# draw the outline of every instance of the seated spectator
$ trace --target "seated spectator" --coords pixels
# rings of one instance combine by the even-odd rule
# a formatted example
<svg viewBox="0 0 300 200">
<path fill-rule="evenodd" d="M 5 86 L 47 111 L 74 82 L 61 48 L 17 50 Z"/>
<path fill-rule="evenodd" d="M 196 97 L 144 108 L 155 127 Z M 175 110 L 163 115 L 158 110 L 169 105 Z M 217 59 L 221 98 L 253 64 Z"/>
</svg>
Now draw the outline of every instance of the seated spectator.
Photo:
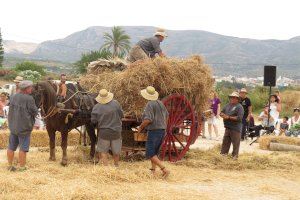
<svg viewBox="0 0 300 200">
<path fill-rule="evenodd" d="M 285 135 L 287 130 L 289 129 L 288 119 L 290 119 L 286 116 L 282 119 L 282 123 L 281 121 L 280 126 L 279 135 Z"/>
<path fill-rule="evenodd" d="M 267 105 L 264 109 L 265 110 L 261 112 L 258 118 L 259 121 L 261 121 L 261 125 L 255 126 L 253 128 L 255 131 L 255 135 L 254 137 L 260 136 L 260 131 L 262 130 L 266 130 L 272 133 L 275 129 L 274 125 L 275 125 L 274 115 L 272 111 L 270 113 L 270 117 L 268 118 L 269 109 Z"/>
<path fill-rule="evenodd" d="M 294 114 L 290 121 L 290 125 L 291 125 L 290 129 L 286 132 L 286 136 L 293 136 L 298 137 L 296 136 L 300 135 L 300 108 L 294 108 Z"/>
</svg>

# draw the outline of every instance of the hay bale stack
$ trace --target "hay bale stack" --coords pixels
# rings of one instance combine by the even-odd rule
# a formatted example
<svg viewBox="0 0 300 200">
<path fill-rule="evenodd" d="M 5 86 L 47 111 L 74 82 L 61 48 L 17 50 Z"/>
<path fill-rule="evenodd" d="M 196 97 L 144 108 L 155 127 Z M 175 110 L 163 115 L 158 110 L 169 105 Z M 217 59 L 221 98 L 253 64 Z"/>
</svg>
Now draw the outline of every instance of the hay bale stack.
<svg viewBox="0 0 300 200">
<path fill-rule="evenodd" d="M 150 85 L 156 88 L 160 94 L 160 98 L 163 98 L 171 94 L 177 93 L 185 95 L 191 102 L 194 106 L 196 111 L 199 113 L 206 109 L 209 96 L 212 89 L 213 83 L 211 68 L 203 62 L 203 59 L 199 56 L 193 56 L 187 59 L 163 58 L 141 60 L 128 65 L 127 69 L 121 72 L 113 72 L 105 71 L 99 74 L 89 73 L 81 78 L 81 84 L 88 90 L 92 92 L 97 92 L 104 87 L 115 94 L 115 98 L 120 102 L 126 114 L 140 116 L 146 103 L 140 94 L 140 90 Z"/>
<path fill-rule="evenodd" d="M 49 139 L 47 131 L 34 130 L 31 134 L 31 138 L 30 147 L 48 147 L 49 145 Z M 78 145 L 80 136 L 78 132 L 73 131 L 68 134 L 68 145 L 71 146 Z M 5 131 L 1 131 L 0 134 L 0 148 L 5 149 L 3 148 L 7 148 L 8 144 L 9 135 L 9 131 L 7 130 Z M 60 146 L 61 144 L 61 135 L 60 133 L 56 133 L 56 146 Z"/>
<path fill-rule="evenodd" d="M 259 138 L 259 145 L 260 149 L 269 150 L 270 150 L 270 143 L 278 143 L 282 144 L 295 145 L 300 146 L 300 138 L 291 137 L 281 136 L 263 136 Z"/>
</svg>

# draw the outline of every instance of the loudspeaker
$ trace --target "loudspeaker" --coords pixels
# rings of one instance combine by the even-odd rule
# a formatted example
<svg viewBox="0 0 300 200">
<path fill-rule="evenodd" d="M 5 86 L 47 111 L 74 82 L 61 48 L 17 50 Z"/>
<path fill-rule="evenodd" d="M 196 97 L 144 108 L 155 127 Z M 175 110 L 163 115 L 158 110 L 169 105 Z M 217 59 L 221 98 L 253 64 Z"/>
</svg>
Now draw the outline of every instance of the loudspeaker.
<svg viewBox="0 0 300 200">
<path fill-rule="evenodd" d="M 264 86 L 276 86 L 276 66 L 264 66 Z"/>
</svg>

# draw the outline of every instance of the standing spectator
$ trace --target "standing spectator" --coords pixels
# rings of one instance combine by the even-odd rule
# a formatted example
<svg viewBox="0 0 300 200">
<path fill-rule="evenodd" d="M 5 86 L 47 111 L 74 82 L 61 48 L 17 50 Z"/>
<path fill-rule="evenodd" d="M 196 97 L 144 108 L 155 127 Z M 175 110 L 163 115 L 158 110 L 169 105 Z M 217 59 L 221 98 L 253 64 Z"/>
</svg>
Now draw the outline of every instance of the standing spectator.
<svg viewBox="0 0 300 200">
<path fill-rule="evenodd" d="M 211 94 L 211 98 L 210 100 L 212 113 L 210 117 L 210 118 L 207 119 L 208 126 L 209 138 L 211 141 L 212 137 L 212 126 L 213 126 L 216 137 L 218 140 L 219 135 L 218 134 L 217 119 L 219 118 L 220 112 L 220 104 L 221 102 L 217 95 L 218 94 L 214 91 L 213 90 Z"/>
<path fill-rule="evenodd" d="M 26 170 L 26 154 L 29 150 L 30 142 L 30 138 L 34 123 L 35 117 L 37 115 L 38 111 L 33 98 L 30 94 L 32 93 L 32 88 L 33 82 L 25 80 L 20 82 L 19 85 L 20 92 L 14 95 L 11 99 L 9 108 L 8 121 L 10 133 L 9 139 L 9 143 L 7 153 L 9 167 L 8 168 L 9 171 L 14 171 L 17 169 L 13 165 L 14 153 L 19 145 L 19 155 L 20 171 Z"/>
<path fill-rule="evenodd" d="M 151 164 L 152 166 L 150 170 L 154 173 L 157 166 L 162 170 L 163 176 L 166 178 L 170 173 L 163 164 L 158 157 L 159 151 L 164 138 L 167 125 L 168 112 L 166 108 L 162 102 L 158 99 L 159 95 L 157 91 L 156 91 L 154 87 L 148 86 L 147 88 L 141 91 L 141 94 L 148 102 L 144 110 L 142 123 L 138 129 L 138 134 L 145 129 L 147 130 L 148 136 L 146 143 L 146 158 L 151 160 Z"/>
<path fill-rule="evenodd" d="M 252 114 L 252 108 L 251 101 L 247 96 L 247 90 L 244 88 L 243 87 L 240 91 L 239 96 L 240 94 L 240 103 L 243 107 L 244 111 L 244 115 L 242 121 L 242 127 L 241 140 L 243 141 L 245 139 L 246 131 L 249 127 L 249 124 L 250 118 Z"/>
<path fill-rule="evenodd" d="M 239 103 L 239 95 L 237 92 L 233 92 L 229 97 L 230 102 L 222 109 L 220 116 L 223 118 L 224 122 L 225 132 L 222 145 L 221 152 L 222 155 L 227 155 L 229 151 L 232 142 L 233 146 L 232 158 L 236 159 L 238 158 L 240 142 L 241 138 L 242 122 L 242 120 L 244 113 L 243 107 Z"/>
<path fill-rule="evenodd" d="M 279 117 L 281 110 L 281 104 L 277 102 L 279 102 L 279 101 L 277 97 L 277 95 L 273 94 L 272 94 L 270 98 L 270 114 L 272 114 L 274 118 L 275 123 L 275 127 L 277 125 L 279 118 Z"/>
<path fill-rule="evenodd" d="M 299 124 L 300 122 L 300 108 L 295 108 L 294 107 L 293 112 L 294 110 L 293 117 L 291 117 L 290 122 L 291 126 L 297 124 Z"/>
<path fill-rule="evenodd" d="M 14 81 L 15 85 L 13 88 L 10 96 L 11 96 L 19 92 L 19 84 L 22 80 L 23 82 L 23 77 L 21 76 L 17 76 Z"/>
<path fill-rule="evenodd" d="M 98 130 L 98 138 L 97 147 L 98 157 L 100 153 L 100 158 L 105 166 L 109 165 L 108 164 L 108 152 L 111 148 L 113 154 L 114 164 L 117 168 L 119 165 L 119 159 L 121 151 L 122 143 L 121 134 L 122 128 L 122 124 L 123 112 L 121 107 L 119 103 L 115 100 L 113 100 L 113 94 L 109 92 L 105 89 L 101 89 L 99 94 L 96 98 L 97 103 L 93 108 L 91 118 L 92 123 L 97 124 Z"/>
<path fill-rule="evenodd" d="M 38 109 L 38 113 L 35 119 L 34 129 L 37 130 L 42 130 L 44 126 L 44 125 L 41 114 L 41 109 Z"/>
<path fill-rule="evenodd" d="M 9 105 L 8 104 L 7 94 L 3 92 L 3 93 L 0 94 L 0 117 L 3 118 L 5 117 L 5 114 L 4 110 L 5 106 Z"/>
</svg>

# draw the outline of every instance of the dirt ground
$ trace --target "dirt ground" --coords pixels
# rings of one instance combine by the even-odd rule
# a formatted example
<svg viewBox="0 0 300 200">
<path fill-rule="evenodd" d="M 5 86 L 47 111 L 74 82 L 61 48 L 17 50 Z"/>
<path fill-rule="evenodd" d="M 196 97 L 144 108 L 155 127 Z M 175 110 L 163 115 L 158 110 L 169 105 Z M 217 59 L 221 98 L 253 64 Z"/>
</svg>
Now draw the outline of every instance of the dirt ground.
<svg viewBox="0 0 300 200">
<path fill-rule="evenodd" d="M 84 153 L 80 147 L 69 148 L 69 163 L 68 167 L 62 167 L 59 163 L 61 156 L 61 150 L 57 148 L 57 162 L 48 161 L 48 148 L 35 148 L 28 154 L 28 170 L 24 172 L 8 172 L 7 169 L 5 150 L 0 151 L 0 199 L 127 199 L 197 199 L 264 199 L 268 200 L 283 199 L 297 199 L 300 195 L 300 153 L 273 153 L 269 151 L 258 149 L 258 145 L 249 146 L 249 142 L 241 142 L 241 155 L 238 161 L 234 161 L 229 157 L 218 156 L 218 150 L 209 150 L 214 146 L 221 143 L 221 140 L 210 140 L 199 138 L 193 146 L 191 151 L 184 160 L 177 163 L 165 163 L 172 173 L 166 180 L 161 177 L 159 170 L 154 177 L 149 171 L 149 161 L 141 161 L 128 162 L 122 161 L 119 168 L 96 165 L 85 160 Z M 220 125 L 220 133 L 224 132 Z"/>
</svg>

